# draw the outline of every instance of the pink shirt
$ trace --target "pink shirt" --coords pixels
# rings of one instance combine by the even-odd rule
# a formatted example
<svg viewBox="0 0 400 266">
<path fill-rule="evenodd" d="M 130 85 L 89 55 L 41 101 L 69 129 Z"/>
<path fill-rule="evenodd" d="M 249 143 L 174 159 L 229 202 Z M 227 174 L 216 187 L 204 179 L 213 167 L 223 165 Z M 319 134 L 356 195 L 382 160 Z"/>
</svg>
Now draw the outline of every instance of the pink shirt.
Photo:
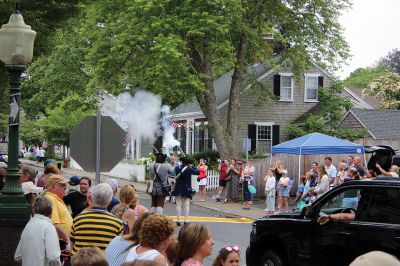
<svg viewBox="0 0 400 266">
<path fill-rule="evenodd" d="M 198 261 L 193 258 L 190 258 L 186 260 L 180 265 L 183 266 L 205 266 L 200 262 Z"/>
</svg>

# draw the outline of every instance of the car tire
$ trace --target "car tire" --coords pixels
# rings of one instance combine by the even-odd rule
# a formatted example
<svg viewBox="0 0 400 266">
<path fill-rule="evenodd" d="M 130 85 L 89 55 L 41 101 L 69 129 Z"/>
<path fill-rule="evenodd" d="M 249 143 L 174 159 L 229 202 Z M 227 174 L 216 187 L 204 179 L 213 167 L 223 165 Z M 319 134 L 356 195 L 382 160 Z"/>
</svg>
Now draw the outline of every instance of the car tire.
<svg viewBox="0 0 400 266">
<path fill-rule="evenodd" d="M 266 250 L 263 254 L 260 262 L 260 266 L 283 266 L 285 265 L 284 260 L 281 255 L 272 250 Z"/>
</svg>

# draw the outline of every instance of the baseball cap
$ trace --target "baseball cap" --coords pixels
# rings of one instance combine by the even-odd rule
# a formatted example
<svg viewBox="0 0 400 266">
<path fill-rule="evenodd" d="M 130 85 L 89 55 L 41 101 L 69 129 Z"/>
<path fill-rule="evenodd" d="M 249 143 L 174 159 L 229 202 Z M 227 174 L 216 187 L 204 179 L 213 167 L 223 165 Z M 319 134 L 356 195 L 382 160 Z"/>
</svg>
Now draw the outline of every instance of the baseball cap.
<svg viewBox="0 0 400 266">
<path fill-rule="evenodd" d="M 399 260 L 395 257 L 387 253 L 380 251 L 372 251 L 359 256 L 348 266 L 373 266 L 377 265 L 382 266 L 399 266 L 400 264 Z"/>
<path fill-rule="evenodd" d="M 74 186 L 79 185 L 80 181 L 80 177 L 78 176 L 73 176 L 70 178 L 70 182 L 69 182 L 71 186 Z"/>
<path fill-rule="evenodd" d="M 57 162 L 53 159 L 46 159 L 44 162 L 44 166 L 45 168 L 48 164 L 52 163 L 54 164 Z"/>
<path fill-rule="evenodd" d="M 60 175 L 52 174 L 46 177 L 45 188 L 50 187 L 57 184 L 66 184 L 70 182 L 70 180 L 66 179 L 62 176 Z"/>
<path fill-rule="evenodd" d="M 0 168 L 8 168 L 7 164 L 4 162 L 0 162 Z"/>
<path fill-rule="evenodd" d="M 118 183 L 117 179 L 113 178 L 107 178 L 106 183 L 108 183 L 111 187 L 113 190 L 113 191 L 117 189 L 118 187 Z"/>
</svg>

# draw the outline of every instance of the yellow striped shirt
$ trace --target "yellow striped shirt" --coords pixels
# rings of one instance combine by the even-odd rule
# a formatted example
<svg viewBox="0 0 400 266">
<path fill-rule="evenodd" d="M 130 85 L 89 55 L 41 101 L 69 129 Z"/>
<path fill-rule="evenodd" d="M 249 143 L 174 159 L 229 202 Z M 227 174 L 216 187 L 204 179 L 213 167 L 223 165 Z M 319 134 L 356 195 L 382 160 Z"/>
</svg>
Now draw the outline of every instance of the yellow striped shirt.
<svg viewBox="0 0 400 266">
<path fill-rule="evenodd" d="M 104 251 L 111 240 L 115 237 L 122 234 L 123 224 L 122 220 L 118 219 L 112 214 L 106 210 L 93 208 L 89 210 L 78 215 L 74 220 L 73 225 L 71 230 L 70 239 L 75 243 L 71 254 L 75 254 L 80 248 L 85 247 L 97 247 Z"/>
</svg>

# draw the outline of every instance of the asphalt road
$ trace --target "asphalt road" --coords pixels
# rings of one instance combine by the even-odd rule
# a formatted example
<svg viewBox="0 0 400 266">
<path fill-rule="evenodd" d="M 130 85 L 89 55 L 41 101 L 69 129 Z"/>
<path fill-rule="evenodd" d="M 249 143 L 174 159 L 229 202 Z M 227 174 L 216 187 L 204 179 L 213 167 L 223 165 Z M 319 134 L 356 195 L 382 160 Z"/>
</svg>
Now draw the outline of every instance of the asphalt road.
<svg viewBox="0 0 400 266">
<path fill-rule="evenodd" d="M 194 222 L 205 223 L 210 228 L 213 240 L 215 241 L 213 248 L 213 252 L 211 256 L 206 258 L 204 262 L 206 266 L 212 265 L 212 263 L 217 256 L 222 247 L 239 245 L 241 257 L 241 265 L 246 265 L 245 260 L 245 250 L 249 243 L 249 234 L 251 229 L 251 225 L 250 221 L 238 222 L 237 217 L 230 217 L 223 214 L 223 213 L 197 206 L 190 205 L 190 217 L 201 221 L 196 221 Z M 175 206 L 172 202 L 167 202 L 164 209 L 164 215 L 171 216 L 176 216 Z M 151 201 L 150 196 L 144 193 L 140 193 L 140 204 L 150 209 Z M 177 227 L 176 231 L 176 235 L 179 233 L 180 227 Z M 37 171 L 42 171 L 43 168 L 37 167 Z M 65 174 L 65 178 L 70 178 L 71 175 Z M 226 219 L 219 219 L 220 221 L 216 222 L 217 218 L 228 218 Z"/>
</svg>

